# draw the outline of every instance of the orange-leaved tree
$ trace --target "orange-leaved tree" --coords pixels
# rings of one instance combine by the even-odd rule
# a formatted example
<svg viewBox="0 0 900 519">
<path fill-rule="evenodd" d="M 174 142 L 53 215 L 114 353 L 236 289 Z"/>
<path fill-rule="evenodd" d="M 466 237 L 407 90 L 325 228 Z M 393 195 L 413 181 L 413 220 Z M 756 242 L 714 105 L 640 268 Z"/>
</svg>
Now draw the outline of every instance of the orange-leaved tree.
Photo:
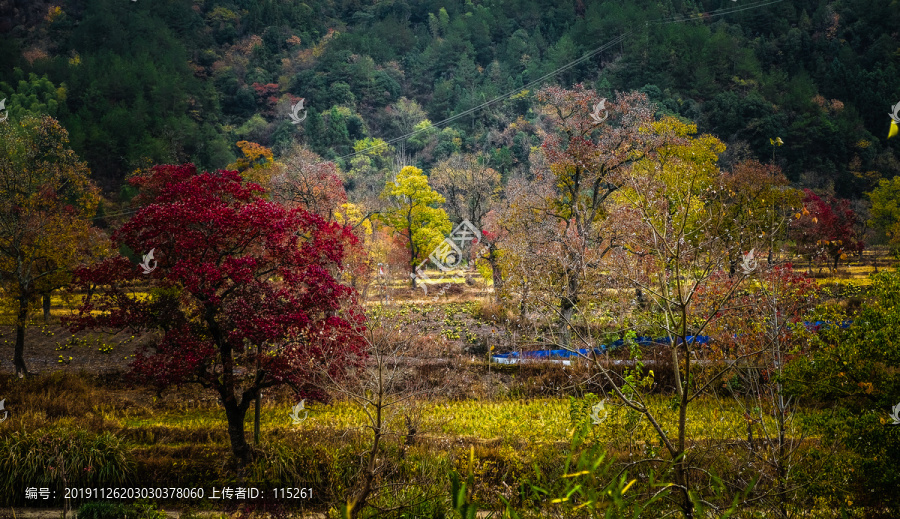
<svg viewBox="0 0 900 519">
<path fill-rule="evenodd" d="M 242 140 L 236 143 L 237 147 L 242 151 L 243 156 L 239 158 L 233 163 L 229 164 L 226 169 L 239 171 L 245 179 L 259 183 L 266 187 L 275 170 L 274 167 L 274 157 L 271 149 L 254 142 Z"/>
<path fill-rule="evenodd" d="M 15 317 L 16 337 L 14 355 L 15 370 L 20 377 L 28 373 L 24 357 L 25 331 L 31 306 L 39 295 L 69 284 L 71 271 L 89 257 L 102 255 L 106 248 L 104 236 L 91 223 L 100 199 L 98 189 L 90 182 L 88 166 L 69 148 L 68 132 L 51 116 L 36 117 L 28 116 L 20 120 L 11 120 L 0 124 L 0 281 L 2 288 L 0 295 L 12 308 Z"/>
</svg>

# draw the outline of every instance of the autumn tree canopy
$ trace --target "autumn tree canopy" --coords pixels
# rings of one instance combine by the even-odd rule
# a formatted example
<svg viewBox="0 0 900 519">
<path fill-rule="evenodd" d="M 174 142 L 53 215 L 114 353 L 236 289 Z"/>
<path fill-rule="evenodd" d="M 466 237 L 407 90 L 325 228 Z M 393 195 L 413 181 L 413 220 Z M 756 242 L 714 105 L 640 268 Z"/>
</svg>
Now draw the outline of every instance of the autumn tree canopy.
<svg viewBox="0 0 900 519">
<path fill-rule="evenodd" d="M 154 250 L 155 262 L 144 262 L 152 271 L 148 273 L 121 255 L 77 272 L 82 289 L 95 292 L 86 298 L 77 317 L 70 321 L 73 329 L 96 328 L 127 329 L 150 336 L 153 343 L 132 362 L 133 376 L 159 388 L 192 382 L 216 392 L 224 405 L 233 454 L 244 463 L 252 457 L 244 435 L 244 415 L 261 389 L 289 383 L 301 395 L 320 396 L 310 384 L 312 374 L 324 370 L 337 377 L 362 352 L 359 330 L 363 319 L 352 290 L 338 281 L 347 247 L 357 241 L 350 230 L 301 208 L 289 209 L 260 197 L 262 190 L 257 184 L 246 183 L 236 171 L 197 172 L 193 165 L 154 167 L 149 175 L 135 178 L 134 183 L 156 186 L 157 195 L 112 236 L 114 244 L 146 254 Z M 136 295 L 150 285 L 148 297 Z"/>
<path fill-rule="evenodd" d="M 598 261 L 617 245 L 620 235 L 617 225 L 608 222 L 610 196 L 620 188 L 627 170 L 654 148 L 658 136 L 647 130 L 653 119 L 653 110 L 646 97 L 636 92 L 621 94 L 610 101 L 580 84 L 571 89 L 547 87 L 538 92 L 537 98 L 546 117 L 546 128 L 542 148 L 542 163 L 532 163 L 535 179 L 523 185 L 522 200 L 512 202 L 517 205 L 527 202 L 529 207 L 513 208 L 514 212 L 543 228 L 544 244 L 535 243 L 527 249 L 540 255 L 539 262 L 547 263 L 548 273 L 545 279 L 553 285 L 546 288 L 557 300 L 563 341 L 568 343 L 568 324 L 599 266 Z"/>
<path fill-rule="evenodd" d="M 300 207 L 317 214 L 330 221 L 335 219 L 335 214 L 347 200 L 343 185 L 334 162 L 325 160 L 305 147 L 295 146 L 290 153 L 277 162 L 275 167 L 276 171 L 271 180 L 271 193 L 274 200 L 290 207 Z"/>
<path fill-rule="evenodd" d="M 415 274 L 417 265 L 426 258 L 452 228 L 450 221 L 444 209 L 434 206 L 444 203 L 445 199 L 429 185 L 428 179 L 421 170 L 412 166 L 406 166 L 398 173 L 395 179 L 387 183 L 382 196 L 392 205 L 380 215 L 380 219 L 392 229 L 405 243 L 408 252 L 412 287 L 416 286 Z"/>
<path fill-rule="evenodd" d="M 849 254 L 862 252 L 864 243 L 857 237 L 855 227 L 857 219 L 856 213 L 850 207 L 850 200 L 840 199 L 830 195 L 820 197 L 807 188 L 802 202 L 804 210 L 790 225 L 790 234 L 795 242 L 795 252 L 799 255 L 807 257 L 811 261 L 830 260 L 836 269 L 841 259 L 846 259 Z"/>
<path fill-rule="evenodd" d="M 878 234 L 878 238 L 881 242 L 886 243 L 896 252 L 900 249 L 900 177 L 895 177 L 891 180 L 881 179 L 878 186 L 867 194 L 872 204 L 871 211 L 871 219 L 869 223 L 873 226 Z"/>
<path fill-rule="evenodd" d="M 24 359 L 25 330 L 30 310 L 37 296 L 69 284 L 71 271 L 81 263 L 103 252 L 105 240 L 97 229 L 91 225 L 99 200 L 98 190 L 90 181 L 88 168 L 69 147 L 68 132 L 51 116 L 37 117 L 28 116 L 19 121 L 13 120 L 0 124 L 0 281 L 2 288 L 0 295 L 11 306 L 16 317 L 16 337 L 14 359 L 16 372 L 21 376 L 28 372 Z"/>
</svg>

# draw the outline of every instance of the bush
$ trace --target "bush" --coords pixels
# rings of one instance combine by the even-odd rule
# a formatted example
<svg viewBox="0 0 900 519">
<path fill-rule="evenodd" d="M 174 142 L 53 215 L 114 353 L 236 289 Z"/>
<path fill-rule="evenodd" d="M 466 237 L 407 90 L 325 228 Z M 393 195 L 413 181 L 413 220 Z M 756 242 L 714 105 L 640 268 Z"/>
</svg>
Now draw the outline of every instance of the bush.
<svg viewBox="0 0 900 519">
<path fill-rule="evenodd" d="M 94 434 L 78 429 L 57 428 L 15 433 L 0 439 L 0 475 L 0 502 L 4 506 L 24 504 L 24 489 L 30 487 L 55 489 L 59 500 L 62 496 L 64 484 L 70 488 L 81 487 L 85 488 L 124 483 L 131 470 L 131 459 L 120 439 L 109 433 Z"/>
<path fill-rule="evenodd" d="M 900 322 L 900 271 L 873 274 L 868 299 L 851 321 L 839 308 L 822 308 L 820 320 L 830 323 L 846 323 L 842 326 L 824 324 L 813 337 L 808 348 L 798 353 L 786 367 L 784 379 L 786 391 L 804 400 L 816 402 L 832 409 L 819 426 L 824 430 L 823 439 L 833 441 L 846 448 L 850 454 L 845 456 L 848 470 L 842 474 L 841 486 L 850 491 L 847 501 L 867 508 L 868 516 L 896 516 L 896 507 L 887 497 L 900 493 L 900 430 L 888 425 L 893 422 L 891 415 L 900 393 L 900 330 L 895 323 Z"/>
</svg>

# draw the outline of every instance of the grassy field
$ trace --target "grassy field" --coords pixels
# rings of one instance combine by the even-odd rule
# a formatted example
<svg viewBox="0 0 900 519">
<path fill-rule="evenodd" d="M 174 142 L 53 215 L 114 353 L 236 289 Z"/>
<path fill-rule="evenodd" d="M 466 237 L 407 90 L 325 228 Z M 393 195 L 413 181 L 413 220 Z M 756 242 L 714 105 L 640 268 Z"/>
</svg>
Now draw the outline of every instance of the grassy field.
<svg viewBox="0 0 900 519">
<path fill-rule="evenodd" d="M 500 400 L 460 401 L 434 400 L 414 402 L 421 436 L 433 439 L 466 439 L 513 444 L 561 443 L 572 439 L 569 398 L 547 398 L 528 400 Z M 190 405 L 153 411 L 105 411 L 101 406 L 96 410 L 105 421 L 130 431 L 166 427 L 187 434 L 223 429 L 226 424 L 222 409 L 208 403 L 197 407 Z M 310 416 L 300 424 L 291 426 L 289 401 L 279 405 L 270 402 L 263 406 L 261 425 L 263 433 L 275 431 L 306 435 L 319 430 L 360 431 L 366 426 L 365 414 L 359 406 L 349 402 L 306 405 Z M 744 416 L 744 408 L 737 401 L 710 397 L 701 400 L 689 412 L 689 436 L 697 440 L 719 440 L 740 439 L 747 436 L 747 422 Z M 609 402 L 605 421 L 593 427 L 592 440 L 620 445 L 626 440 L 641 444 L 656 441 L 656 435 L 645 419 L 626 427 L 626 409 Z M 650 396 L 651 407 L 665 427 L 670 429 L 676 422 L 677 414 L 666 397 Z M 252 412 L 247 418 L 248 431 L 253 428 Z M 767 420 L 766 426 L 772 429 L 775 425 Z"/>
<path fill-rule="evenodd" d="M 235 484 L 233 468 L 228 461 L 229 450 L 224 413 L 213 396 L 187 388 L 166 393 L 161 399 L 151 392 L 87 375 L 61 373 L 22 381 L 10 378 L 0 379 L 0 390 L 15 411 L 0 432 L 0 449 L 39 438 L 71 438 L 77 430 L 118 439 L 118 452 L 127 459 L 126 484 L 141 486 L 180 485 L 213 487 Z M 503 510 L 504 499 L 514 499 L 517 489 L 528 482 L 558 489 L 567 459 L 572 456 L 573 431 L 578 420 L 572 421 L 570 397 L 562 395 L 550 398 L 457 400 L 433 399 L 412 401 L 387 426 L 400 437 L 406 416 L 412 416 L 417 426 L 416 440 L 406 447 L 398 438 L 388 442 L 384 456 L 391 457 L 392 477 L 414 482 L 405 491 L 446 504 L 448 473 L 466 471 L 466 452 L 473 447 L 475 469 L 473 494 L 485 509 Z M 261 411 L 261 442 L 256 446 L 258 459 L 248 472 L 251 481 L 299 481 L 316 489 L 318 498 L 304 503 L 300 510 L 325 511 L 353 487 L 361 452 L 366 450 L 370 435 L 363 409 L 346 401 L 308 405 L 308 419 L 294 426 L 289 416 L 293 403 L 286 393 L 268 394 Z M 689 413 L 689 438 L 708 451 L 735 456 L 749 431 L 741 402 L 727 398 L 710 397 L 699 400 Z M 646 420 L 638 420 L 609 399 L 601 424 L 588 426 L 590 433 L 577 451 L 595 447 L 607 452 L 608 460 L 623 462 L 636 455 L 646 455 L 660 444 Z M 677 416 L 667 396 L 652 396 L 649 401 L 664 428 L 673 430 Z M 208 509 L 211 503 L 195 500 L 175 500 L 163 504 L 174 509 Z M 796 428 L 797 435 L 814 441 L 819 431 Z M 816 412 L 799 417 L 798 422 L 815 422 Z M 253 430 L 252 408 L 245 423 L 248 434 Z M 397 496 L 380 496 L 381 503 L 396 503 Z M 762 423 L 753 425 L 757 439 L 763 435 Z M 52 456 L 49 460 L 35 459 L 30 463 L 54 465 Z"/>
<path fill-rule="evenodd" d="M 641 480 L 628 494 L 640 502 L 660 491 L 651 482 L 651 471 L 664 478 L 670 461 L 651 423 L 607 396 L 599 425 L 586 418 L 584 392 L 598 389 L 572 381 L 585 375 L 584 367 L 568 370 L 558 365 L 497 366 L 486 363 L 488 345 L 499 352 L 535 348 L 537 338 L 511 324 L 500 326 L 479 303 L 491 290 L 482 281 L 467 284 L 463 275 L 432 279 L 428 295 L 399 281 L 388 285 L 388 296 L 398 304 L 389 311 L 402 327 L 415 327 L 422 361 L 447 355 L 450 376 L 439 375 L 426 364 L 417 367 L 420 378 L 440 387 L 439 396 L 409 399 L 387 419 L 377 481 L 380 488 L 367 517 L 445 517 L 453 515 L 452 474 L 473 474 L 467 496 L 483 510 L 509 516 L 507 502 L 526 517 L 577 517 L 562 510 L 564 496 L 576 486 L 599 489 L 625 471 Z M 307 402 L 308 419 L 293 425 L 289 414 L 296 401 L 285 391 L 268 391 L 262 401 L 260 442 L 254 445 L 255 461 L 241 473 L 232 462 L 224 412 L 215 394 L 192 387 L 176 388 L 159 395 L 147 388 L 126 386 L 121 377 L 139 341 L 130 336 L 87 333 L 72 335 L 58 321 L 70 312 L 72 299 L 54 295 L 50 323 L 35 315 L 27 332 L 28 355 L 52 360 L 36 366 L 39 376 L 22 380 L 14 378 L 4 357 L 0 379 L 0 397 L 12 415 L 0 425 L 0 472 L 0 506 L 22 506 L 21 487 L 38 483 L 57 488 L 64 477 L 70 485 L 97 485 L 101 468 L 106 482 L 119 477 L 122 484 L 153 487 L 166 485 L 220 487 L 245 481 L 286 482 L 315 488 L 315 497 L 288 508 L 301 513 L 317 512 L 339 517 L 338 508 L 357 488 L 372 434 L 365 409 L 347 401 Z M 686 435 L 694 462 L 733 493 L 750 484 L 741 467 L 753 466 L 762 472 L 770 470 L 775 421 L 757 400 L 737 400 L 719 387 L 689 406 Z M 839 482 L 845 450 L 822 442 L 831 423 L 828 409 L 798 408 L 787 434 L 797 448 L 796 477 L 811 489 L 799 506 L 809 517 L 837 517 L 841 510 L 853 517 L 847 489 L 837 484 L 819 489 L 810 483 L 826 470 Z M 851 264 L 833 273 L 813 274 L 840 299 L 865 292 L 871 264 Z M 646 400 L 667 435 L 676 433 L 678 410 L 670 394 L 653 393 Z M 159 501 L 169 509 L 222 510 L 206 500 L 175 499 Z M 8 312 L 0 335 L 4 356 L 10 358 L 14 334 Z M 63 453 L 72 453 L 72 468 L 81 473 L 59 472 Z M 244 421 L 248 439 L 253 437 L 253 407 Z M 250 517 L 248 510 L 225 510 L 230 517 Z M 277 507 L 268 509 L 269 517 L 288 517 Z M 589 485 L 571 474 L 589 474 Z M 584 455 L 593 460 L 583 467 L 577 464 Z M 764 517 L 762 509 L 742 516 Z M 386 312 L 381 307 L 369 306 L 369 312 Z"/>
</svg>

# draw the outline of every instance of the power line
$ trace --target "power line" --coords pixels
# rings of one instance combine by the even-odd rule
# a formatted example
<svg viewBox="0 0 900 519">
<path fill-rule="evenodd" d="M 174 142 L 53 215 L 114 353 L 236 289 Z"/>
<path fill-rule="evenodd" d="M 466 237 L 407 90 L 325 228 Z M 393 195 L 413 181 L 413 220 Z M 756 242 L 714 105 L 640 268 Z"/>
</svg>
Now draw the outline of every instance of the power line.
<svg viewBox="0 0 900 519">
<path fill-rule="evenodd" d="M 536 79 L 523 86 L 510 91 L 496 97 L 488 101 L 440 121 L 431 125 L 431 127 L 437 127 L 442 126 L 501 101 L 526 90 L 563 71 L 573 67 L 589 59 L 598 53 L 618 44 L 634 31 L 629 31 L 567 64 L 560 67 L 555 70 Z M 385 144 L 374 146 L 339 157 L 337 160 L 348 158 L 365 152 L 371 150 L 380 148 L 393 143 L 406 140 L 415 135 L 428 131 L 431 128 L 425 128 L 408 133 L 385 142 Z"/>
<path fill-rule="evenodd" d="M 630 36 L 635 33 L 635 29 L 630 29 L 602 45 L 542 76 L 522 86 L 495 97 L 488 101 L 432 124 L 427 128 L 419 129 L 389 140 L 381 144 L 343 155 L 333 160 L 323 161 L 322 163 L 333 162 L 346 159 L 399 142 L 405 141 L 414 136 L 448 124 L 529 89 L 558 74 L 588 60 L 597 54 L 623 42 Z M 785 0 L 764 0 L 746 5 L 736 6 L 711 12 L 705 12 L 689 16 L 680 15 L 660 18 L 644 22 L 644 26 L 673 24 L 694 21 L 703 21 L 708 18 L 713 18 L 744 11 L 757 9 L 782 2 Z M 103 218 L 136 213 L 139 209 L 134 209 L 102 216 Z"/>
<path fill-rule="evenodd" d="M 680 23 L 688 21 L 703 21 L 704 18 L 712 18 L 758 8 L 782 2 L 783 0 L 770 0 L 766 1 L 762 1 L 746 5 L 736 6 L 711 12 L 705 12 L 692 16 L 685 16 L 681 15 L 664 18 L 646 22 L 647 25 L 661 25 L 671 23 Z"/>
<path fill-rule="evenodd" d="M 407 140 L 416 135 L 447 124 L 526 90 L 542 82 L 591 58 L 597 54 L 624 41 L 628 37 L 636 31 L 632 29 L 628 31 L 572 61 L 532 81 L 520 88 L 507 92 L 479 105 L 452 116 L 433 124 L 429 127 L 414 131 L 389 140 L 384 143 L 341 156 L 334 160 L 342 160 L 373 150 L 385 147 L 394 143 Z M 691 21 L 703 21 L 705 17 L 711 18 L 748 10 L 756 9 L 781 2 L 785 0 L 767 0 L 744 6 L 722 9 L 711 13 L 707 12 L 692 16 L 675 16 L 657 19 L 645 22 L 645 26 L 681 23 Z"/>
</svg>

